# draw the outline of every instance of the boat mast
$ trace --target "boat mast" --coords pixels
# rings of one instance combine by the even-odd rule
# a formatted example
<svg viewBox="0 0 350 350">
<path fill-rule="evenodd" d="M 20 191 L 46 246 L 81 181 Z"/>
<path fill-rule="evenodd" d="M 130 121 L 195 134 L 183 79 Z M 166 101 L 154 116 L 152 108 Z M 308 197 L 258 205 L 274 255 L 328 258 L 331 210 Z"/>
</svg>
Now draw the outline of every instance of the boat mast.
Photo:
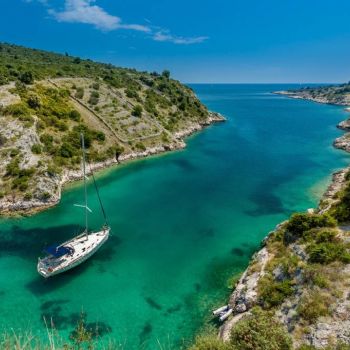
<svg viewBox="0 0 350 350">
<path fill-rule="evenodd" d="M 86 159 L 85 148 L 84 135 L 82 132 L 81 134 L 82 151 L 83 157 L 83 172 L 84 188 L 85 206 L 85 229 L 86 237 L 88 234 L 88 211 L 87 194 L 86 175 Z"/>
</svg>

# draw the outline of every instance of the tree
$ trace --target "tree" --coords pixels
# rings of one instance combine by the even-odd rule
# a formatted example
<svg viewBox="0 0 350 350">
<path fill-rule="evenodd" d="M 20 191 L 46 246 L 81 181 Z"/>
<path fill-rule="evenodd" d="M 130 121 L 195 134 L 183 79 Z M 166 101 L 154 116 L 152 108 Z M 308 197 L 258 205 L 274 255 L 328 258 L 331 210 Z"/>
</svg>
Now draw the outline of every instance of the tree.
<svg viewBox="0 0 350 350">
<path fill-rule="evenodd" d="M 74 110 L 73 110 L 69 112 L 69 118 L 75 121 L 80 121 L 81 117 L 80 113 L 78 111 Z"/>
<path fill-rule="evenodd" d="M 80 64 L 81 63 L 81 59 L 79 57 L 75 57 L 77 58 L 74 58 L 73 63 L 76 64 Z"/>
<path fill-rule="evenodd" d="M 23 73 L 19 76 L 19 80 L 23 83 L 29 85 L 27 84 L 32 84 L 34 80 L 32 72 L 28 71 L 27 71 Z"/>
<path fill-rule="evenodd" d="M 165 70 L 162 72 L 162 76 L 166 78 L 167 79 L 171 78 L 170 77 L 170 71 L 169 70 Z"/>
<path fill-rule="evenodd" d="M 136 117 L 141 117 L 142 115 L 142 113 L 143 109 L 141 105 L 137 105 L 133 108 L 132 115 Z"/>
<path fill-rule="evenodd" d="M 27 102 L 28 106 L 33 109 L 37 109 L 40 108 L 41 104 L 40 98 L 35 94 L 31 93 L 30 94 L 27 100 Z"/>
</svg>

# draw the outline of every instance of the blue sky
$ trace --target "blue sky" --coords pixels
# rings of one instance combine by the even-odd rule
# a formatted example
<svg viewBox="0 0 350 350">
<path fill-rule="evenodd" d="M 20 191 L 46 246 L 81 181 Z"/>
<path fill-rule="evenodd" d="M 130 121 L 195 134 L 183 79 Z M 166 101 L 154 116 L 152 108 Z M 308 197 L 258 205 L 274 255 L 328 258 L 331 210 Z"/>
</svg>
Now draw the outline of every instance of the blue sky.
<svg viewBox="0 0 350 350">
<path fill-rule="evenodd" d="M 184 82 L 222 82 L 226 83 L 279 82 L 344 82 L 350 80 L 350 27 L 349 22 L 350 0 L 240 0 L 150 0 L 0 0 L 0 41 L 7 42 L 69 54 L 143 70 L 158 71 L 169 69 L 174 77 Z"/>
</svg>

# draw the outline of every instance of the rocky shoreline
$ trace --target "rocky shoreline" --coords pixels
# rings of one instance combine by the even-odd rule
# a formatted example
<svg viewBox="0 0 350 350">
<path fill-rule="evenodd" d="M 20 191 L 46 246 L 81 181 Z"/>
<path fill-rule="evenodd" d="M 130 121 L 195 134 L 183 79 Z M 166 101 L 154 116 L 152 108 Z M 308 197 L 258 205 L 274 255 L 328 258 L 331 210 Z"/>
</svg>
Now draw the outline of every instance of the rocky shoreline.
<svg viewBox="0 0 350 350">
<path fill-rule="evenodd" d="M 243 273 L 229 299 L 229 304 L 228 304 L 233 311 L 233 317 L 222 324 L 219 330 L 219 337 L 225 341 L 229 340 L 232 328 L 244 317 L 248 316 L 252 308 L 258 304 L 258 294 L 257 289 L 259 280 L 265 275 L 265 268 L 271 256 L 266 247 L 266 242 L 268 238 L 280 229 L 285 223 L 284 221 L 276 226 L 276 228 L 267 235 L 262 242 L 262 248 L 254 254 L 247 268 Z M 338 200 L 336 194 L 344 187 L 346 179 L 345 178 L 346 173 L 350 170 L 350 166 L 334 173 L 333 172 L 332 180 L 327 189 L 321 198 L 319 207 L 316 209 L 308 209 L 313 212 L 316 211 L 321 214 L 327 211 L 334 202 Z M 296 254 L 303 254 L 303 253 L 296 244 L 293 248 L 294 248 Z"/>
<path fill-rule="evenodd" d="M 290 98 L 306 100 L 324 104 L 329 104 L 343 106 L 349 106 L 349 101 L 347 98 L 331 97 L 328 95 L 324 95 L 320 93 L 312 94 L 309 90 L 305 89 L 306 90 L 299 90 L 293 91 L 289 90 L 275 91 L 273 93 L 278 95 L 282 95 Z"/>
<path fill-rule="evenodd" d="M 9 200 L 5 198 L 0 199 L 0 215 L 4 216 L 27 215 L 31 215 L 39 212 L 54 206 L 60 202 L 63 189 L 66 184 L 75 181 L 81 180 L 81 170 L 65 170 L 61 176 L 55 175 L 50 178 L 57 188 L 56 192 L 51 194 L 50 198 L 46 200 L 31 199 L 27 201 Z M 193 124 L 189 127 L 181 131 L 174 134 L 174 141 L 168 145 L 161 145 L 154 147 L 150 147 L 143 151 L 126 153 L 119 156 L 118 159 L 114 158 L 101 162 L 89 164 L 92 171 L 97 171 L 121 164 L 131 160 L 139 159 L 154 155 L 177 150 L 184 149 L 186 145 L 184 138 L 189 136 L 199 131 L 212 124 L 225 121 L 226 119 L 220 114 L 216 112 L 210 112 L 207 120 L 203 123 L 199 124 L 200 123 Z"/>
<path fill-rule="evenodd" d="M 286 222 L 282 222 L 272 231 L 268 234 L 262 242 L 262 246 L 260 250 L 254 254 L 247 268 L 243 273 L 236 285 L 229 299 L 228 307 L 233 309 L 231 318 L 229 318 L 220 326 L 218 336 L 224 341 L 229 341 L 230 337 L 231 331 L 240 320 L 250 315 L 250 311 L 254 306 L 258 305 L 258 283 L 262 277 L 266 274 L 266 267 L 273 256 L 268 250 L 266 244 L 270 236 L 277 232 Z M 311 345 L 320 348 L 327 346 L 329 337 L 340 339 L 346 343 L 350 343 L 350 336 L 347 330 L 350 323 L 347 312 L 350 303 L 348 297 L 345 292 L 345 299 L 340 297 L 337 303 L 334 319 L 323 322 L 319 322 L 310 328 L 308 339 L 303 339 Z M 328 211 L 335 202 L 339 201 L 337 194 L 343 189 L 347 181 L 346 174 L 350 171 L 350 167 L 348 167 L 336 172 L 332 174 L 332 180 L 327 189 L 321 198 L 319 205 L 316 209 L 309 209 L 308 212 L 322 214 Z M 302 295 L 301 289 L 294 298 L 300 298 L 294 302 L 287 300 L 281 307 L 275 316 L 289 329 L 290 324 L 294 322 L 297 304 Z M 346 134 L 336 139 L 332 145 L 337 148 L 350 152 L 350 119 L 339 123 L 337 127 L 347 132 Z M 303 260 L 306 259 L 305 253 L 299 245 L 295 244 L 291 246 L 295 254 Z M 294 98 L 304 98 L 297 95 L 291 95 L 287 92 L 276 92 Z M 346 266 L 341 273 L 348 274 L 349 266 Z M 313 101 L 324 103 L 328 102 L 313 99 Z M 294 341 L 294 345 L 299 346 L 298 341 Z M 296 279 L 301 278 L 301 276 L 296 276 Z M 279 274 L 278 270 L 273 272 Z"/>
</svg>

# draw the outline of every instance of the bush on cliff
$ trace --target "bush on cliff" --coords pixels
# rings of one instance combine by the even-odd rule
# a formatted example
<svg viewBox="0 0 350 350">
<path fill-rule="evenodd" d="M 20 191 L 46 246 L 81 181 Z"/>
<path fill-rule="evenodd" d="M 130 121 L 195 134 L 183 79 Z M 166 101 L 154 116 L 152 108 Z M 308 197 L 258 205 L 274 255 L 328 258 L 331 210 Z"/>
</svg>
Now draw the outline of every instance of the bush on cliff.
<svg viewBox="0 0 350 350">
<path fill-rule="evenodd" d="M 340 195 L 340 200 L 332 209 L 332 213 L 335 218 L 340 222 L 345 222 L 350 221 L 350 185 L 349 183 Z"/>
<path fill-rule="evenodd" d="M 193 345 L 188 349 L 191 350 L 235 350 L 235 348 L 229 344 L 225 343 L 220 339 L 218 338 L 217 334 L 213 333 L 214 334 L 203 335 L 196 337 L 194 345 Z"/>
<path fill-rule="evenodd" d="M 253 309 L 253 314 L 239 322 L 233 329 L 231 335 L 231 344 L 233 345 L 233 349 L 246 350 L 292 350 L 292 342 L 290 337 L 284 328 L 274 317 L 271 313 L 262 311 L 263 310 L 256 308 L 258 309 Z"/>
<path fill-rule="evenodd" d="M 311 293 L 304 295 L 297 309 L 299 316 L 311 324 L 316 322 L 319 317 L 328 315 L 330 311 L 329 307 L 331 303 L 331 300 L 329 295 L 325 293 L 321 293 L 318 289 L 311 292 Z"/>
<path fill-rule="evenodd" d="M 335 219 L 328 214 L 321 214 L 323 215 L 315 214 L 301 213 L 293 214 L 286 226 L 286 229 L 284 235 L 284 243 L 287 244 L 291 243 L 297 240 L 302 237 L 305 233 L 311 229 L 315 228 L 330 227 L 335 227 L 337 223 Z"/>
<path fill-rule="evenodd" d="M 261 305 L 264 309 L 269 309 L 276 306 L 280 305 L 284 301 L 286 297 L 293 295 L 294 291 L 293 287 L 293 283 L 290 279 L 286 279 L 283 281 L 275 281 L 272 276 L 264 276 L 259 282 L 259 286 L 258 290 L 259 294 L 259 301 Z"/>
<path fill-rule="evenodd" d="M 309 255 L 309 261 L 312 263 L 328 264 L 335 261 L 340 261 L 344 263 L 350 263 L 350 255 L 347 251 L 345 244 L 341 242 L 324 242 L 316 244 L 312 244 L 308 246 L 307 251 Z"/>
</svg>

